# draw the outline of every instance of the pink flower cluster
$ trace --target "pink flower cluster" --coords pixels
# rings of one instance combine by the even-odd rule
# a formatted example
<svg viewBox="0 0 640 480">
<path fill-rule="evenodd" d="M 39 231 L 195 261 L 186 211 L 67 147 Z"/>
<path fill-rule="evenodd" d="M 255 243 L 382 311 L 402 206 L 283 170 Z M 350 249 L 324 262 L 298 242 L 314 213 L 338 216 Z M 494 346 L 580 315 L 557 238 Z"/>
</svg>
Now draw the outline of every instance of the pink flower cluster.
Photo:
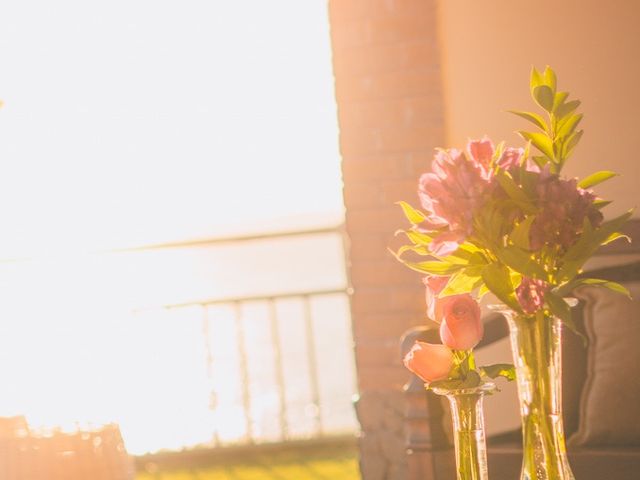
<svg viewBox="0 0 640 480">
<path fill-rule="evenodd" d="M 522 149 L 507 149 L 492 167 L 494 151 L 493 143 L 485 136 L 482 140 L 469 142 L 466 153 L 454 149 L 438 151 L 432 163 L 432 173 L 425 173 L 420 177 L 418 193 L 422 206 L 427 211 L 427 218 L 422 226 L 429 231 L 439 231 L 430 246 L 431 251 L 437 255 L 446 255 L 456 250 L 461 243 L 473 233 L 473 220 L 478 211 L 483 207 L 492 194 L 495 167 L 510 168 L 518 164 L 523 153 Z"/>
<path fill-rule="evenodd" d="M 418 195 L 427 216 L 421 227 L 436 234 L 430 245 L 431 252 L 438 256 L 448 255 L 474 233 L 474 219 L 490 200 L 502 200 L 509 198 L 496 181 L 495 175 L 498 168 L 508 171 L 518 180 L 518 170 L 521 166 L 523 149 L 508 148 L 494 161 L 494 146 L 486 136 L 482 140 L 470 141 L 466 153 L 454 149 L 438 151 L 432 163 L 432 172 L 423 174 L 420 179 Z M 603 216 L 593 204 L 594 194 L 577 186 L 576 179 L 566 180 L 550 173 L 548 168 L 541 169 L 529 160 L 523 169 L 535 176 L 535 191 L 529 194 L 536 196 L 531 200 L 540 208 L 530 230 L 531 250 L 538 251 L 546 245 L 559 245 L 564 251 L 574 243 L 582 231 L 584 219 L 588 218 L 594 227 L 600 226 Z M 512 220 L 524 217 L 523 212 L 512 209 L 506 217 Z"/>
<path fill-rule="evenodd" d="M 403 360 L 406 367 L 427 382 L 439 380 L 447 377 L 453 366 L 453 354 L 451 350 L 469 350 L 476 346 L 483 336 L 483 328 L 479 304 L 468 294 L 454 295 L 438 298 L 448 281 L 449 277 L 428 276 L 424 280 L 426 289 L 427 311 L 428 316 L 440 324 L 440 337 L 443 345 L 417 342 Z"/>
<path fill-rule="evenodd" d="M 562 250 L 566 250 L 575 242 L 582 231 L 584 219 L 588 218 L 592 226 L 598 227 L 603 219 L 603 214 L 592 204 L 596 198 L 594 194 L 577 186 L 577 179 L 565 180 L 553 175 L 549 175 L 544 171 L 539 174 L 539 180 L 536 186 L 537 202 L 541 208 L 532 224 L 530 232 L 530 245 L 533 250 L 539 250 L 546 245 L 553 246 L 560 246 Z"/>
</svg>

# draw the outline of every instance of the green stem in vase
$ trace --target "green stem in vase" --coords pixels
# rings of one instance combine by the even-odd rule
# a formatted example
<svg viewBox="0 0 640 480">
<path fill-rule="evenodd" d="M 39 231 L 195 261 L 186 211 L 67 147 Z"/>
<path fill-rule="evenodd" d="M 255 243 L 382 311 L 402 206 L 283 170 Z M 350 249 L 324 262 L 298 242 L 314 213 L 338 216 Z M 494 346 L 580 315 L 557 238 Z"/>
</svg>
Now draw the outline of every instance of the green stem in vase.
<svg viewBox="0 0 640 480">
<path fill-rule="evenodd" d="M 476 387 L 470 388 L 455 389 L 433 388 L 434 393 L 447 396 L 450 404 L 453 423 L 453 430 L 457 476 L 457 480 L 488 480 L 487 470 L 486 447 L 482 405 L 484 394 L 495 392 L 495 384 L 487 382 Z"/>
</svg>

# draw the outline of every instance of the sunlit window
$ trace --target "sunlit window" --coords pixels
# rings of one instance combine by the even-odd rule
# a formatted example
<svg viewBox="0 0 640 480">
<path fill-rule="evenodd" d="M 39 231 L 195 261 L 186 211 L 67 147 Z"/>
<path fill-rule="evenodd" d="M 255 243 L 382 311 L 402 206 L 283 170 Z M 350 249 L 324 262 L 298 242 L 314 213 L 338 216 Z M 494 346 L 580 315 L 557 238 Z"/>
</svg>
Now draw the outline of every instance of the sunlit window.
<svg viewBox="0 0 640 480">
<path fill-rule="evenodd" d="M 354 386 L 342 232 L 343 211 L 326 1 L 275 0 L 237 0 L 233 2 L 116 0 L 102 3 L 75 1 L 46 2 L 41 0 L 4 4 L 0 18 L 0 179 L 0 397 L 0 416 L 25 414 L 33 427 L 52 428 L 118 422 L 130 452 L 254 441 L 271 441 L 353 431 L 355 424 L 349 402 Z"/>
</svg>

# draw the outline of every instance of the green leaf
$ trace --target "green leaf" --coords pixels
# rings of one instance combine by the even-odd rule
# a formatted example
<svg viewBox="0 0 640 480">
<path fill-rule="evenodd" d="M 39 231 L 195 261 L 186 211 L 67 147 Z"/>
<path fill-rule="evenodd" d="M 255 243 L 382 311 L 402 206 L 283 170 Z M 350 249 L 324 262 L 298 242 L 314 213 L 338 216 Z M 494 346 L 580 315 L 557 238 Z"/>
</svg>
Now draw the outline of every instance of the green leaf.
<svg viewBox="0 0 640 480">
<path fill-rule="evenodd" d="M 475 249 L 467 248 L 472 245 L 467 243 L 466 244 L 460 245 L 458 249 L 448 255 L 443 257 L 439 257 L 440 261 L 448 262 L 448 263 L 465 265 L 465 266 L 474 264 L 479 265 L 487 263 L 485 257 L 480 253 L 476 247 L 472 247 Z"/>
<path fill-rule="evenodd" d="M 481 276 L 481 267 L 472 267 L 464 270 L 461 270 L 453 274 L 440 296 L 444 297 L 459 294 L 468 293 L 479 287 L 482 281 Z"/>
<path fill-rule="evenodd" d="M 546 131 L 547 127 L 543 117 L 535 113 L 523 111 L 510 110 L 507 112 L 514 114 L 531 122 L 544 131 Z"/>
<path fill-rule="evenodd" d="M 583 179 L 577 184 L 581 188 L 586 189 L 601 183 L 617 175 L 615 172 L 604 170 L 606 171 L 601 171 L 594 173 Z"/>
<path fill-rule="evenodd" d="M 500 261 L 514 270 L 528 277 L 546 280 L 547 274 L 535 259 L 533 259 L 530 253 L 515 246 L 507 246 L 507 247 L 497 250 L 496 253 Z"/>
<path fill-rule="evenodd" d="M 588 219 L 585 220 L 582 234 L 576 243 L 570 247 L 562 258 L 562 266 L 558 273 L 558 280 L 562 281 L 571 279 L 577 274 L 582 266 L 611 235 L 618 232 L 626 222 L 633 215 L 633 209 L 624 214 L 604 223 L 597 230 L 592 228 Z"/>
<path fill-rule="evenodd" d="M 626 296 L 630 299 L 632 298 L 631 294 L 627 288 L 620 284 L 616 282 L 610 281 L 606 281 L 598 285 L 608 289 L 612 291 Z"/>
<path fill-rule="evenodd" d="M 568 102 L 558 106 L 555 110 L 555 114 L 558 119 L 562 119 L 568 115 L 572 113 L 580 106 L 581 102 L 578 100 L 575 100 Z"/>
<path fill-rule="evenodd" d="M 631 295 L 628 289 L 616 282 L 606 280 L 590 278 L 579 278 L 553 289 L 554 293 L 559 296 L 565 296 L 570 294 L 577 288 L 581 286 L 601 286 L 617 293 L 621 293 L 631 299 Z"/>
<path fill-rule="evenodd" d="M 501 158 L 504 152 L 505 146 L 505 141 L 501 141 L 495 148 L 492 156 L 491 163 L 492 166 Z"/>
<path fill-rule="evenodd" d="M 549 86 L 545 85 L 541 85 L 533 88 L 533 97 L 537 104 L 541 107 L 548 112 L 553 112 L 554 96 L 553 90 Z"/>
<path fill-rule="evenodd" d="M 583 134 L 583 130 L 581 130 L 571 134 L 566 140 L 563 146 L 562 158 L 566 159 L 570 156 L 573 150 L 579 142 Z"/>
<path fill-rule="evenodd" d="M 545 294 L 545 300 L 551 311 L 555 315 L 565 322 L 572 323 L 571 316 L 571 308 L 563 298 L 550 291 Z"/>
<path fill-rule="evenodd" d="M 400 261 L 410 268 L 421 273 L 427 273 L 427 274 L 444 276 L 453 274 L 462 269 L 465 266 L 457 264 L 453 264 L 437 261 L 413 262 L 405 261 L 397 257 Z"/>
<path fill-rule="evenodd" d="M 426 256 L 430 256 L 432 255 L 426 246 L 420 245 L 404 245 L 399 248 L 395 255 L 396 257 L 400 257 L 409 250 L 419 255 Z"/>
<path fill-rule="evenodd" d="M 548 291 L 545 295 L 545 301 L 553 314 L 562 320 L 565 325 L 575 333 L 580 336 L 586 345 L 586 339 L 582 333 L 577 328 L 572 318 L 571 308 L 564 299 L 551 291 Z"/>
<path fill-rule="evenodd" d="M 487 376 L 493 379 L 498 377 L 502 377 L 508 380 L 508 381 L 512 381 L 516 379 L 516 374 L 514 366 L 511 364 L 502 363 L 498 364 L 495 364 L 483 366 L 481 367 L 481 371 Z"/>
<path fill-rule="evenodd" d="M 612 201 L 610 201 L 602 199 L 597 199 L 593 201 L 593 206 L 598 209 L 601 209 L 612 203 Z"/>
<path fill-rule="evenodd" d="M 631 238 L 627 235 L 620 232 L 614 232 L 601 243 L 601 245 L 606 245 L 618 239 L 626 239 L 628 243 L 631 243 Z"/>
<path fill-rule="evenodd" d="M 532 213 L 537 210 L 526 194 L 515 182 L 509 173 L 502 171 L 497 173 L 496 177 L 501 186 L 510 198 L 520 206 L 526 213 Z"/>
<path fill-rule="evenodd" d="M 478 386 L 482 384 L 482 380 L 478 372 L 474 370 L 470 370 L 467 374 L 465 379 L 463 381 L 461 388 L 473 388 Z"/>
<path fill-rule="evenodd" d="M 532 69 L 530 79 L 530 89 L 533 95 L 533 92 L 535 88 L 544 84 L 544 79 L 542 75 L 537 71 L 535 67 L 532 67 Z"/>
<path fill-rule="evenodd" d="M 410 205 L 407 202 L 401 201 L 395 203 L 400 205 L 406 218 L 414 225 L 422 223 L 427 217 L 421 212 L 415 209 Z"/>
<path fill-rule="evenodd" d="M 402 233 L 406 235 L 408 239 L 416 245 L 421 245 L 425 246 L 429 245 L 432 241 L 433 237 L 427 234 L 413 230 L 397 230 L 396 235 Z"/>
<path fill-rule="evenodd" d="M 554 97 L 554 103 L 553 110 L 556 111 L 558 107 L 564 103 L 567 98 L 568 98 L 569 94 L 568 92 L 557 92 Z"/>
<path fill-rule="evenodd" d="M 552 141 L 546 134 L 535 132 L 531 132 L 519 131 L 518 134 L 525 140 L 529 141 L 539 150 L 550 159 L 554 159 L 553 145 Z"/>
<path fill-rule="evenodd" d="M 530 229 L 532 224 L 535 219 L 534 214 L 529 216 L 525 217 L 525 219 L 515 226 L 510 235 L 512 242 L 517 246 L 525 250 L 530 250 L 530 241 L 529 237 Z"/>
<path fill-rule="evenodd" d="M 482 271 L 482 278 L 487 288 L 500 300 L 505 304 L 514 309 L 515 311 L 519 312 L 522 311 L 514 293 L 514 288 L 509 274 L 509 270 L 506 266 L 499 263 L 492 263 L 485 266 Z"/>
<path fill-rule="evenodd" d="M 543 73 L 543 77 L 545 84 L 549 86 L 554 93 L 555 94 L 556 87 L 557 83 L 557 80 L 555 72 L 548 66 L 547 65 Z"/>
<path fill-rule="evenodd" d="M 583 114 L 575 114 L 575 115 L 566 116 L 566 120 L 558 123 L 557 131 L 556 136 L 560 138 L 566 137 L 572 134 L 575 130 L 583 118 Z"/>
</svg>

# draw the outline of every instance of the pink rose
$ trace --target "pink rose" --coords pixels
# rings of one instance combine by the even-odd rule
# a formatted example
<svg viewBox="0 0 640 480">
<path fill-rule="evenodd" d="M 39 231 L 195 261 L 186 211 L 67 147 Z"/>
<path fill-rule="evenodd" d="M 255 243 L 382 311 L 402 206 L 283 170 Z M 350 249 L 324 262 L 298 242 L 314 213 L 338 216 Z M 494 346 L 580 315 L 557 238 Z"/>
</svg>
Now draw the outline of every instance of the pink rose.
<svg viewBox="0 0 640 480">
<path fill-rule="evenodd" d="M 417 341 L 404 358 L 404 366 L 426 382 L 430 382 L 447 378 L 453 366 L 453 354 L 446 346 Z"/>
<path fill-rule="evenodd" d="M 442 301 L 450 299 L 442 305 L 442 315 L 443 319 L 440 328 L 440 334 L 442 342 L 447 346 L 456 350 L 468 350 L 476 346 L 483 336 L 483 325 L 481 319 L 481 313 L 479 305 L 469 294 L 463 294 L 450 297 L 445 297 Z"/>
<path fill-rule="evenodd" d="M 423 277 L 423 282 L 425 286 L 425 293 L 427 309 L 427 315 L 431 320 L 440 321 L 436 316 L 436 307 L 438 300 L 438 296 L 448 282 L 450 277 L 446 276 L 432 276 Z"/>
</svg>

